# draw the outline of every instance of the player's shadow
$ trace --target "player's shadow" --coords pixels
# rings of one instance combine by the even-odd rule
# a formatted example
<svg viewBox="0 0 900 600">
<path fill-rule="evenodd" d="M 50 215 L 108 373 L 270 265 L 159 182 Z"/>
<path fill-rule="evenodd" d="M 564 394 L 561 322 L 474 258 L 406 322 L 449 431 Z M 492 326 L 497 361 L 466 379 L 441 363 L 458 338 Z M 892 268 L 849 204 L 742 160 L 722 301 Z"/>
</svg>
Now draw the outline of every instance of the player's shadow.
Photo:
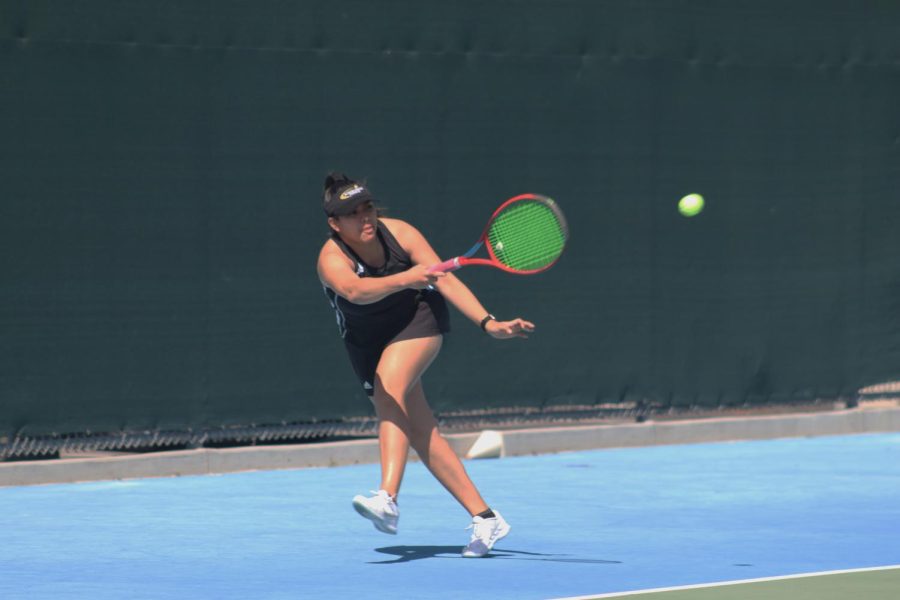
<svg viewBox="0 0 900 600">
<path fill-rule="evenodd" d="M 377 552 L 398 557 L 390 560 L 378 561 L 370 561 L 369 564 L 393 564 L 404 563 L 418 560 L 438 558 L 460 558 L 461 546 L 395 546 L 376 548 Z M 481 559 L 522 560 L 587 564 L 621 564 L 622 561 L 596 559 L 578 558 L 563 554 L 549 554 L 494 548 L 489 554 Z"/>
</svg>

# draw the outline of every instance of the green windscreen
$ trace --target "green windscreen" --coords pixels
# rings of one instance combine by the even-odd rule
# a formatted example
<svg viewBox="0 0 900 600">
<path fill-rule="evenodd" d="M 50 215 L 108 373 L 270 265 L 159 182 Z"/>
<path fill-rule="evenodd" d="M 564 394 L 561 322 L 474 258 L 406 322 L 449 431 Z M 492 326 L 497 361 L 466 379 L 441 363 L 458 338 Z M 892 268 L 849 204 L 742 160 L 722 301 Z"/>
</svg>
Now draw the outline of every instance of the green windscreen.
<svg viewBox="0 0 900 600">
<path fill-rule="evenodd" d="M 752 407 L 854 398 L 861 387 L 900 380 L 900 109 L 900 2 L 839 0 L 726 2 L 462 0 L 455 2 L 335 0 L 228 2 L 169 0 L 150 2 L 0 0 L 0 443 L 42 455 L 24 439 L 109 434 L 102 450 L 139 447 L 119 434 L 138 431 L 140 443 L 160 449 L 173 443 L 157 432 L 190 432 L 191 439 L 256 440 L 256 427 L 274 427 L 260 441 L 288 440 L 283 424 L 355 422 L 374 413 L 348 359 L 314 264 L 330 230 L 321 209 L 322 179 L 333 169 L 366 181 L 381 205 L 418 228 L 441 255 L 459 252 L 482 228 L 496 201 L 518 190 L 550 191 L 576 229 L 560 261 L 540 277 L 501 277 L 491 269 L 466 268 L 460 275 L 487 308 L 538 322 L 541 333 L 525 344 L 498 345 L 459 318 L 424 386 L 437 415 L 472 415 L 569 406 Z M 548 248 L 500 230 L 510 213 L 497 224 L 488 249 L 516 268 L 543 264 L 560 252 L 561 236 Z M 707 208 L 691 219 L 677 213 L 677 199 L 691 192 L 704 194 Z"/>
<path fill-rule="evenodd" d="M 566 228 L 557 212 L 549 205 L 539 201 L 526 201 L 513 202 L 495 218 L 488 231 L 488 240 L 498 261 L 511 268 L 522 271 L 529 271 L 541 269 L 550 265 L 561 255 L 566 242 Z"/>
</svg>

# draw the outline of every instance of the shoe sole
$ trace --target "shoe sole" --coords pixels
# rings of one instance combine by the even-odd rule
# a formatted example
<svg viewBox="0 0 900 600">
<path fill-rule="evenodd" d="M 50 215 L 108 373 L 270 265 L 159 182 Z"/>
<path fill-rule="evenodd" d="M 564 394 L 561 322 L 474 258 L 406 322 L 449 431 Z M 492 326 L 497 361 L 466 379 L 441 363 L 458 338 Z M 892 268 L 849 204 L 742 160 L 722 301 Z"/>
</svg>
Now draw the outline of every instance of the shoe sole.
<svg viewBox="0 0 900 600">
<path fill-rule="evenodd" d="M 371 521 L 377 530 L 387 534 L 393 535 L 397 535 L 397 527 L 392 528 L 386 524 L 374 513 L 368 509 L 365 505 L 354 500 L 353 503 L 353 507 L 358 514 Z"/>
</svg>

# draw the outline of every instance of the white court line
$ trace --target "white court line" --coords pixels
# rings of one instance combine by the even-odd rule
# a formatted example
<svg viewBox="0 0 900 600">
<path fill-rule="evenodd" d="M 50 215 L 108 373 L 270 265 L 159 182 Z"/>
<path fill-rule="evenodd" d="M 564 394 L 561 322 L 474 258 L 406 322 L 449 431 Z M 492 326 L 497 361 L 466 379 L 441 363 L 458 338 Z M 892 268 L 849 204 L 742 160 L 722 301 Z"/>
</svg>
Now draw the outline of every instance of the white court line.
<svg viewBox="0 0 900 600">
<path fill-rule="evenodd" d="M 648 589 L 572 597 L 558 598 L 553 600 L 588 600 L 625 597 L 634 595 L 666 592 L 718 587 L 762 582 L 787 580 L 822 576 L 877 571 L 896 569 L 900 569 L 900 564 L 875 567 L 817 572 L 760 578 L 719 582 L 681 586 Z"/>
</svg>

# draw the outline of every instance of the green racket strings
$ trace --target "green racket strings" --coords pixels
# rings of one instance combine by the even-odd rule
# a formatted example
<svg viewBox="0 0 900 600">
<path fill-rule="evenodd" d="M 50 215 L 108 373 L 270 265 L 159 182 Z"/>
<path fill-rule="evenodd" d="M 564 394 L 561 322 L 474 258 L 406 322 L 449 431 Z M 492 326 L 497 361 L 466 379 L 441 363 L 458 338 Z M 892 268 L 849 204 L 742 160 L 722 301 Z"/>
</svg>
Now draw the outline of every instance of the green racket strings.
<svg viewBox="0 0 900 600">
<path fill-rule="evenodd" d="M 566 241 L 566 230 L 553 209 L 543 203 L 534 201 L 524 201 L 511 204 L 498 215 L 489 228 L 487 237 L 495 255 L 502 264 L 519 271 L 528 271 L 541 269 L 553 263 L 563 251 Z"/>
</svg>

